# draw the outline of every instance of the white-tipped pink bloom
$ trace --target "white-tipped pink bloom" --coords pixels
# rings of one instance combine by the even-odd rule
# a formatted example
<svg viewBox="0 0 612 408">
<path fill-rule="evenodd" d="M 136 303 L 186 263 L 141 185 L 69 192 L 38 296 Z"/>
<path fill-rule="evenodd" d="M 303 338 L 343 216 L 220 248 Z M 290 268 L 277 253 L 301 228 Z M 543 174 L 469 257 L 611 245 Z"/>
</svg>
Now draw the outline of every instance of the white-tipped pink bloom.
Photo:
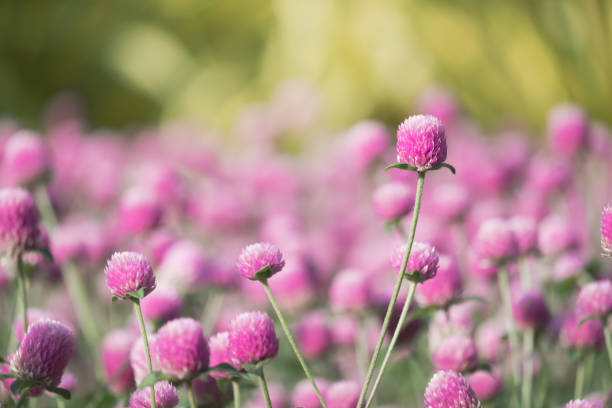
<svg viewBox="0 0 612 408">
<path fill-rule="evenodd" d="M 577 295 L 576 304 L 578 314 L 582 317 L 606 317 L 612 310 L 612 282 L 605 280 L 598 281 L 589 283 L 583 287 Z"/>
<path fill-rule="evenodd" d="M 242 369 L 240 365 L 235 363 L 232 358 L 232 353 L 229 340 L 229 332 L 219 332 L 210 338 L 208 343 L 210 352 L 210 366 L 213 367 L 223 363 L 233 365 L 238 370 Z M 227 377 L 228 373 L 221 371 L 213 371 L 210 375 L 213 377 L 218 378 Z"/>
<path fill-rule="evenodd" d="M 180 316 L 182 310 L 183 304 L 182 298 L 178 291 L 171 286 L 162 284 L 157 287 L 155 291 L 154 291 L 141 301 L 141 306 L 143 315 L 146 319 L 158 322 L 163 322 Z"/>
<path fill-rule="evenodd" d="M 42 180 L 49 171 L 50 163 L 50 152 L 40 136 L 30 131 L 22 130 L 13 134 L 8 140 L 4 146 L 2 160 L 2 173 L 8 183 L 12 185 L 29 185 Z"/>
<path fill-rule="evenodd" d="M 567 403 L 564 407 L 565 408 L 603 408 L 601 405 L 596 403 L 596 402 L 584 399 L 585 400 L 573 400 Z"/>
<path fill-rule="evenodd" d="M 443 339 L 437 346 L 432 355 L 432 359 L 434 366 L 437 370 L 451 370 L 459 372 L 468 370 L 474 367 L 477 361 L 477 350 L 476 345 L 472 338 L 464 335 L 455 335 Z"/>
<path fill-rule="evenodd" d="M 211 263 L 206 257 L 202 249 L 196 242 L 189 240 L 182 240 L 174 244 L 167 250 L 163 261 L 159 267 L 159 276 L 161 281 L 174 287 L 181 292 L 188 293 L 196 290 L 209 281 L 210 277 Z"/>
<path fill-rule="evenodd" d="M 414 203 L 414 194 L 412 190 L 407 184 L 400 182 L 389 182 L 376 189 L 373 195 L 373 205 L 375 214 L 383 220 L 387 221 L 396 220 L 407 214 L 412 210 Z"/>
<path fill-rule="evenodd" d="M 397 162 L 406 163 L 414 167 L 419 171 L 425 171 L 433 168 L 441 164 L 446 160 L 447 150 L 445 131 L 442 122 L 433 116 L 427 115 L 417 115 L 411 116 L 400 124 L 397 131 Z"/>
<path fill-rule="evenodd" d="M 127 233 L 131 234 L 136 233 L 140 233 L 154 229 L 161 222 L 163 214 L 163 207 L 159 200 L 154 194 L 147 190 L 139 187 L 135 187 L 126 192 L 121 198 L 118 208 L 118 222 L 120 227 Z"/>
<path fill-rule="evenodd" d="M 329 408 L 355 408 L 358 401 L 361 388 L 360 384 L 358 382 L 351 380 L 343 380 L 333 383 L 328 386 L 326 391 L 325 400 Z"/>
<path fill-rule="evenodd" d="M 365 273 L 360 270 L 354 269 L 347 269 L 342 271 L 335 276 L 331 284 L 329 295 L 332 308 L 337 311 L 349 311 L 358 312 L 366 309 L 370 301 L 370 281 Z"/>
<path fill-rule="evenodd" d="M 520 255 L 525 255 L 533 252 L 537 247 L 537 224 L 533 218 L 524 216 L 518 216 L 511 218 L 508 222 L 509 226 L 515 237 L 518 247 Z"/>
<path fill-rule="evenodd" d="M 424 395 L 425 408 L 480 408 L 481 406 L 476 394 L 467 381 L 461 374 L 449 370 L 447 371 L 438 371 L 431 379 L 426 388 Z"/>
<path fill-rule="evenodd" d="M 268 278 L 282 270 L 285 264 L 282 254 L 276 246 L 266 242 L 251 244 L 244 248 L 237 261 L 236 265 L 240 274 L 244 277 L 251 280 L 258 280 L 261 274 L 261 278 Z"/>
<path fill-rule="evenodd" d="M 439 255 L 434 247 L 426 243 L 414 242 L 408 260 L 405 272 L 406 277 L 417 282 L 422 282 L 432 278 L 436 275 L 439 264 Z M 407 249 L 407 245 L 401 245 L 395 249 L 391 257 L 391 265 L 396 271 L 400 272 Z"/>
<path fill-rule="evenodd" d="M 175 387 L 167 381 L 164 381 L 155 383 L 154 387 L 156 407 L 161 408 L 173 408 L 177 406 L 179 402 L 178 393 Z M 130 396 L 129 408 L 151 408 L 151 393 L 148 387 L 146 388 L 135 392 Z"/>
<path fill-rule="evenodd" d="M 10 255 L 14 255 L 25 250 L 34 248 L 38 242 L 39 234 L 39 213 L 34 198 L 27 190 L 18 187 L 0 189 L 0 251 Z"/>
<path fill-rule="evenodd" d="M 142 254 L 134 252 L 120 252 L 113 254 L 108 261 L 104 270 L 106 280 L 106 284 L 112 296 L 121 299 L 131 298 L 130 292 L 136 292 L 142 289 L 144 297 L 152 292 L 156 286 L 156 280 L 151 266 Z"/>
<path fill-rule="evenodd" d="M 612 204 L 607 204 L 604 208 L 602 212 L 601 227 L 600 226 L 601 236 L 601 246 L 603 254 L 606 256 L 612 257 Z"/>
<path fill-rule="evenodd" d="M 237 365 L 248 364 L 255 364 L 264 360 L 273 358 L 277 355 L 279 346 L 279 341 L 276 335 L 273 322 L 267 314 L 258 311 L 242 313 L 235 317 L 230 324 L 229 339 L 229 343 L 232 356 L 232 362 Z"/>
<path fill-rule="evenodd" d="M 538 245 L 542 254 L 550 256 L 558 255 L 574 247 L 577 242 L 577 235 L 574 227 L 569 220 L 567 220 L 558 216 L 549 216 L 540 223 L 538 234 Z"/>
<path fill-rule="evenodd" d="M 519 254 L 519 247 L 515 235 L 507 221 L 497 218 L 486 220 L 479 228 L 474 245 L 478 254 L 482 257 L 489 259 L 496 263 L 503 263 L 513 259 Z"/>
</svg>

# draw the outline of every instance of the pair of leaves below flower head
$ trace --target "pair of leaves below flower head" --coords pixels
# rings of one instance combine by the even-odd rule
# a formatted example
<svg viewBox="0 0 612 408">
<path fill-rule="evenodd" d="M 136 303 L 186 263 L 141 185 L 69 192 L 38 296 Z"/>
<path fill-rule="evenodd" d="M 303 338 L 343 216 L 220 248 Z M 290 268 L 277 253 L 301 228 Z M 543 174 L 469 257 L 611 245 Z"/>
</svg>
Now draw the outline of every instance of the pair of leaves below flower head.
<svg viewBox="0 0 612 408">
<path fill-rule="evenodd" d="M 135 302 L 138 302 L 145 297 L 145 288 L 143 287 L 135 291 L 130 291 L 126 292 L 126 298 Z M 114 296 L 113 295 L 112 300 L 113 303 L 121 299 L 121 298 Z"/>
<path fill-rule="evenodd" d="M 149 387 L 160 381 L 169 381 L 175 384 L 182 383 L 182 381 L 158 371 L 154 371 L 149 373 L 143 378 L 138 386 L 138 389 L 142 389 L 146 387 Z M 237 377 L 244 376 L 246 372 L 239 371 L 229 364 L 225 363 L 221 363 L 201 372 L 200 374 L 208 374 L 212 372 L 219 371 L 228 373 L 230 376 Z"/>
<path fill-rule="evenodd" d="M 35 387 L 40 387 L 50 392 L 58 395 L 67 400 L 71 399 L 71 392 L 65 389 L 58 387 L 47 387 L 43 385 L 40 381 L 17 379 L 11 383 L 10 387 L 11 393 L 18 396 L 21 392 L 28 394 L 31 389 Z"/>
<path fill-rule="evenodd" d="M 394 169 L 406 170 L 411 171 L 419 172 L 419 171 L 416 167 L 412 166 L 407 163 L 394 163 L 385 167 L 385 170 Z M 453 173 L 451 174 L 456 174 L 456 170 L 455 170 L 454 166 L 451 165 L 447 163 L 442 163 L 436 166 L 435 166 L 430 169 L 424 171 L 427 171 L 436 170 L 443 167 L 447 168 Z"/>
</svg>

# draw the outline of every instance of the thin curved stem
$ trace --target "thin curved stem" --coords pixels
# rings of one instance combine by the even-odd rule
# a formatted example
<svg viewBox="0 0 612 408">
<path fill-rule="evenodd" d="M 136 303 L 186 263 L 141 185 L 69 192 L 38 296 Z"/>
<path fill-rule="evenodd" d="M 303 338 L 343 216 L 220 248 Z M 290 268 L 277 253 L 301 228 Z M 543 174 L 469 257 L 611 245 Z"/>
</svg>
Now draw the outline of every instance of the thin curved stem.
<svg viewBox="0 0 612 408">
<path fill-rule="evenodd" d="M 585 373 L 585 359 L 583 356 L 578 362 L 576 372 L 575 386 L 574 399 L 579 399 L 582 397 L 584 385 Z"/>
<path fill-rule="evenodd" d="M 535 336 L 534 328 L 529 328 L 524 334 L 523 344 L 524 346 L 524 357 L 526 364 L 524 371 L 522 389 L 522 398 L 523 402 L 522 407 L 527 408 L 531 408 L 532 402 L 531 393 L 532 395 L 533 372 L 534 366 L 533 361 L 533 355 Z"/>
<path fill-rule="evenodd" d="M 605 321 L 604 322 L 604 333 L 607 352 L 609 358 L 611 369 L 612 367 L 612 337 L 611 335 L 609 326 L 607 325 Z"/>
<path fill-rule="evenodd" d="M 189 402 L 190 408 L 197 408 L 197 404 L 193 387 L 193 384 L 191 380 L 185 383 L 186 388 Z"/>
<path fill-rule="evenodd" d="M 27 277 L 23 267 L 22 256 L 21 254 L 17 254 L 17 269 L 18 281 L 20 296 L 22 314 L 23 324 L 23 331 L 24 337 L 28 330 L 28 318 L 27 313 L 28 309 L 27 292 Z"/>
<path fill-rule="evenodd" d="M 265 376 L 263 369 L 262 368 L 261 375 L 258 376 L 262 391 L 264 395 L 266 403 L 267 408 L 272 408 L 272 406 L 266 381 Z"/>
<path fill-rule="evenodd" d="M 410 284 L 408 295 L 405 301 L 396 327 L 379 371 L 374 383 L 372 390 L 366 404 L 366 408 L 370 407 L 374 400 L 377 391 L 391 356 L 394 347 L 397 341 L 404 324 L 413 299 L 416 287 L 416 283 L 412 282 Z"/>
<path fill-rule="evenodd" d="M 261 282 L 264 288 L 272 306 L 277 316 L 285 334 L 294 352 L 304 371 L 306 376 L 310 381 L 321 404 L 324 408 L 328 408 L 304 359 L 295 342 L 282 313 L 269 287 L 268 283 L 265 280 Z"/>
<path fill-rule="evenodd" d="M 374 371 L 391 318 L 392 314 L 404 277 L 416 230 L 421 203 L 425 174 L 424 172 L 418 172 L 417 187 L 415 195 L 415 202 L 410 230 L 407 245 L 406 253 L 403 260 L 401 269 L 398 275 L 397 279 L 383 322 L 377 343 L 368 368 L 361 393 L 356 407 L 360 408 L 364 401 L 372 379 Z"/>
<path fill-rule="evenodd" d="M 148 373 L 153 373 L 152 363 L 149 345 L 144 320 L 141 309 L 139 300 L 133 300 L 138 319 L 141 334 L 143 341 L 147 363 Z M 156 408 L 154 384 L 150 385 L 151 397 L 151 408 Z"/>
<path fill-rule="evenodd" d="M 232 386 L 233 396 L 234 408 L 240 408 L 240 402 L 241 404 L 240 397 L 240 387 L 238 381 L 234 380 L 232 380 Z"/>
<path fill-rule="evenodd" d="M 504 267 L 500 267 L 498 274 L 498 284 L 502 299 L 508 332 L 512 367 L 512 371 L 514 386 L 517 387 L 519 382 L 520 372 L 519 362 L 517 358 L 518 348 L 518 335 L 512 312 L 511 303 L 509 279 L 508 276 L 507 271 Z"/>
</svg>

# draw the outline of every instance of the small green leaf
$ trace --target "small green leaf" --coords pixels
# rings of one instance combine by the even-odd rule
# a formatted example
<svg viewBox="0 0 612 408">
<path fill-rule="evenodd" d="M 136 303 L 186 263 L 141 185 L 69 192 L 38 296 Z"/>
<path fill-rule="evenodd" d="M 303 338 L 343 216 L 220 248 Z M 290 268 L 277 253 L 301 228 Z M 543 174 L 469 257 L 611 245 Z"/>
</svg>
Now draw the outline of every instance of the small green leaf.
<svg viewBox="0 0 612 408">
<path fill-rule="evenodd" d="M 114 296 L 112 296 L 111 301 L 113 304 L 120 300 L 118 297 Z"/>
<path fill-rule="evenodd" d="M 447 163 L 443 163 L 439 165 L 434 167 L 433 169 L 439 169 L 443 167 L 448 168 L 452 173 L 454 175 L 456 174 L 456 170 L 455 170 L 454 166 L 451 165 Z"/>
<path fill-rule="evenodd" d="M 583 323 L 589 320 L 596 319 L 600 317 L 597 315 L 588 315 L 584 317 L 579 321 L 578 327 L 579 326 L 580 327 Z"/>
<path fill-rule="evenodd" d="M 261 376 L 263 373 L 263 364 L 266 360 L 263 361 L 256 364 L 245 364 L 242 366 L 247 373 L 257 376 Z"/>
<path fill-rule="evenodd" d="M 267 279 L 271 277 L 273 274 L 271 267 L 267 265 L 256 272 L 255 273 L 252 279 L 257 280 L 263 282 L 267 281 Z"/>
<path fill-rule="evenodd" d="M 413 171 L 417 171 L 417 168 L 408 164 L 409 163 L 394 163 L 385 167 L 385 171 L 392 169 L 396 169 Z"/>
<path fill-rule="evenodd" d="M 204 372 L 208 373 L 213 372 L 215 371 L 224 372 L 235 374 L 240 374 L 240 372 L 234 368 L 234 367 L 227 363 L 223 363 L 216 365 L 209 368 Z"/>
<path fill-rule="evenodd" d="M 408 323 L 421 317 L 443 309 L 443 306 L 433 305 L 425 307 L 418 308 L 417 310 L 416 310 L 408 314 L 406 318 L 406 322 Z"/>
<path fill-rule="evenodd" d="M 68 390 L 58 387 L 50 387 L 46 389 L 48 390 L 48 391 L 58 395 L 65 399 L 66 400 L 70 400 L 71 398 L 71 392 Z"/>
<path fill-rule="evenodd" d="M 131 298 L 140 300 L 145 297 L 145 289 L 146 288 L 142 287 L 135 291 L 130 291 L 126 292 L 126 295 Z"/>
<path fill-rule="evenodd" d="M 14 378 L 14 374 L 10 373 L 0 373 L 0 380 L 3 380 L 9 378 Z"/>
<path fill-rule="evenodd" d="M 153 371 L 155 372 L 148 373 L 142 380 L 138 386 L 138 389 L 140 389 L 151 386 L 160 381 L 169 379 L 160 372 L 158 371 Z"/>
<path fill-rule="evenodd" d="M 52 253 L 49 248 L 38 248 L 34 250 L 40 253 L 51 262 L 54 262 L 54 257 Z"/>
</svg>

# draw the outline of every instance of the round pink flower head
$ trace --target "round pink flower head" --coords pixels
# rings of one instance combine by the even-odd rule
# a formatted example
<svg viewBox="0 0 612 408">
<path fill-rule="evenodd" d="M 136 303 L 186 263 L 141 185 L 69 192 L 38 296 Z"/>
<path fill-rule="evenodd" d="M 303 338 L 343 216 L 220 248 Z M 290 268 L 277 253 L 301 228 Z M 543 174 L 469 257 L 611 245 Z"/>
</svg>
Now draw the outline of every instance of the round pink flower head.
<svg viewBox="0 0 612 408">
<path fill-rule="evenodd" d="M 507 344 L 504 340 L 505 330 L 503 326 L 498 319 L 493 318 L 486 321 L 479 326 L 476 332 L 476 342 L 479 356 L 489 361 L 496 361 L 503 356 L 507 349 Z"/>
<path fill-rule="evenodd" d="M 604 208 L 602 213 L 601 226 L 600 228 L 601 232 L 601 246 L 603 253 L 603 255 L 607 256 L 612 257 L 612 204 L 607 204 Z"/>
<path fill-rule="evenodd" d="M 190 379 L 195 377 L 209 366 L 209 359 L 210 355 L 207 341 L 204 336 L 201 324 L 193 318 L 178 318 L 168 322 L 157 331 L 156 335 L 154 348 L 155 358 L 161 371 L 174 377 L 180 379 Z"/>
<path fill-rule="evenodd" d="M 576 305 L 578 313 L 581 317 L 604 317 L 612 311 L 612 282 L 605 280 L 598 281 L 589 283 L 581 289 L 577 296 Z"/>
<path fill-rule="evenodd" d="M 465 216 L 472 202 L 472 198 L 469 191 L 464 185 L 457 183 L 450 183 L 437 186 L 433 192 L 431 204 L 436 215 L 441 217 L 448 222 L 452 222 L 460 220 Z"/>
<path fill-rule="evenodd" d="M 264 360 L 273 358 L 278 354 L 279 342 L 274 329 L 274 324 L 267 314 L 257 311 L 241 313 L 230 322 L 229 341 L 232 357 L 232 361 L 236 364 L 255 364 Z"/>
<path fill-rule="evenodd" d="M 283 269 L 285 265 L 282 254 L 276 246 L 266 242 L 251 244 L 244 248 L 237 261 L 236 265 L 240 274 L 247 279 L 254 280 L 267 279 Z"/>
<path fill-rule="evenodd" d="M 344 380 L 330 384 L 326 391 L 325 400 L 329 408 L 355 408 L 359 399 L 361 388 L 360 384 L 353 380 Z"/>
<path fill-rule="evenodd" d="M 109 289 L 112 296 L 121 299 L 125 299 L 133 297 L 127 292 L 135 292 L 142 291 L 142 295 L 145 296 L 152 292 L 156 286 L 156 280 L 151 266 L 144 256 L 138 253 L 132 252 L 119 252 L 113 254 L 107 263 L 104 272 L 106 279 L 106 284 Z"/>
<path fill-rule="evenodd" d="M 475 392 L 478 398 L 482 400 L 487 400 L 497 395 L 501 391 L 503 384 L 501 376 L 495 371 L 491 372 L 483 370 L 476 370 L 467 377 L 470 385 Z"/>
<path fill-rule="evenodd" d="M 41 180 L 46 176 L 49 169 L 50 161 L 50 155 L 48 150 L 42 139 L 36 134 L 26 130 L 22 130 L 13 134 L 5 144 L 2 160 L 2 168 L 3 174 L 11 185 L 25 185 L 34 183 Z"/>
<path fill-rule="evenodd" d="M 496 276 L 499 268 L 490 258 L 485 257 L 477 252 L 476 250 L 470 250 L 468 254 L 468 260 L 469 272 L 478 278 L 485 280 L 491 279 Z"/>
<path fill-rule="evenodd" d="M 148 373 L 148 366 L 146 352 L 142 338 L 137 338 L 132 345 L 129 354 L 129 361 L 136 384 L 140 384 L 142 380 Z M 153 370 L 156 371 L 160 369 L 155 358 L 154 349 L 155 340 L 156 336 L 149 334 L 148 339 L 149 347 L 151 351 L 151 355 Z"/>
<path fill-rule="evenodd" d="M 121 228 L 127 233 L 139 233 L 151 230 L 158 226 L 161 221 L 163 213 L 162 205 L 158 198 L 152 193 L 145 189 L 137 187 L 135 187 L 123 194 L 118 205 L 118 221 Z"/>
<path fill-rule="evenodd" d="M 414 242 L 407 264 L 405 274 L 408 279 L 418 282 L 423 282 L 434 277 L 438 271 L 439 255 L 434 247 L 426 243 Z M 406 244 L 396 247 L 391 257 L 391 266 L 399 272 L 401 268 L 407 249 Z"/>
<path fill-rule="evenodd" d="M 183 302 L 180 294 L 175 289 L 168 285 L 160 285 L 152 293 L 141 301 L 141 305 L 143 316 L 147 319 L 157 322 L 163 322 L 180 316 L 183 306 Z"/>
<path fill-rule="evenodd" d="M 563 320 L 560 334 L 562 343 L 567 347 L 578 348 L 598 348 L 602 346 L 604 341 L 603 323 L 597 319 L 590 319 L 582 322 L 578 315 L 574 312 L 570 312 Z"/>
<path fill-rule="evenodd" d="M 538 290 L 525 290 L 517 293 L 512 302 L 512 309 L 515 321 L 519 327 L 523 329 L 534 328 L 543 328 L 547 323 L 550 317 L 549 311 L 543 296 Z"/>
<path fill-rule="evenodd" d="M 370 281 L 365 273 L 356 269 L 347 269 L 340 272 L 333 280 L 330 287 L 330 302 L 334 310 L 339 311 L 362 311 L 368 307 L 370 300 Z"/>
<path fill-rule="evenodd" d="M 375 121 L 363 121 L 354 125 L 348 130 L 344 144 L 344 148 L 348 158 L 357 165 L 359 169 L 364 169 L 369 166 L 379 157 L 385 152 L 389 144 L 389 140 L 387 130 L 383 124 Z"/>
<path fill-rule="evenodd" d="M 528 254 L 534 251 L 537 246 L 537 226 L 535 221 L 533 218 L 524 216 L 518 216 L 511 218 L 508 222 L 509 226 L 515 237 L 518 246 L 519 252 L 522 255 Z"/>
<path fill-rule="evenodd" d="M 475 245 L 476 250 L 481 257 L 487 258 L 496 263 L 503 263 L 513 259 L 518 254 L 519 248 L 516 238 L 508 222 L 498 218 L 494 218 L 486 221 L 481 225 L 476 236 Z"/>
<path fill-rule="evenodd" d="M 439 267 L 435 276 L 430 279 L 417 286 L 417 299 L 420 305 L 424 306 L 437 305 L 443 305 L 449 302 L 460 294 L 462 289 L 462 282 L 460 272 L 456 262 L 449 257 L 442 255 L 439 260 Z"/>
<path fill-rule="evenodd" d="M 238 370 L 242 369 L 240 365 L 233 362 L 229 339 L 229 332 L 225 331 L 216 334 L 209 339 L 210 359 L 210 366 L 212 367 L 224 363 L 232 365 Z M 211 376 L 218 378 L 227 377 L 228 373 L 221 371 L 215 371 L 210 373 Z"/>
<path fill-rule="evenodd" d="M 41 382 L 46 388 L 59 386 L 63 373 L 76 348 L 76 336 L 71 329 L 59 322 L 53 320 L 45 319 L 32 324 L 10 361 L 10 369 L 20 380 L 32 380 Z"/>
<path fill-rule="evenodd" d="M 307 358 L 317 358 L 327 351 L 331 345 L 331 333 L 327 325 L 324 313 L 319 310 L 315 310 L 308 313 L 301 318 L 298 323 L 296 329 L 296 340 L 300 349 Z"/>
<path fill-rule="evenodd" d="M 206 257 L 201 248 L 196 242 L 189 240 L 183 240 L 176 243 L 169 248 L 162 263 L 159 267 L 159 279 L 164 282 L 173 286 L 182 292 L 192 292 L 199 289 L 201 285 L 205 283 L 209 280 L 210 276 L 211 263 Z"/>
<path fill-rule="evenodd" d="M 470 408 L 480 408 L 481 405 L 474 391 L 470 386 L 466 379 L 459 373 L 448 370 L 446 371 L 438 371 L 431 379 L 426 388 L 424 395 L 425 408 L 449 408 L 453 407 Z"/>
<path fill-rule="evenodd" d="M 576 244 L 577 239 L 576 232 L 573 225 L 569 221 L 558 216 L 553 216 L 548 217 L 540 223 L 538 234 L 538 245 L 542 254 L 551 256 L 560 254 L 569 249 L 573 248 Z"/>
<path fill-rule="evenodd" d="M 415 115 L 408 118 L 399 125 L 397 133 L 397 161 L 408 164 L 414 167 L 419 171 L 424 171 L 432 169 L 441 164 L 446 160 L 447 154 L 447 148 L 445 134 L 445 130 L 442 122 L 433 116 L 427 115 Z"/>
<path fill-rule="evenodd" d="M 565 405 L 564 408 L 602 408 L 602 406 L 593 401 L 587 400 L 572 400 Z"/>
<path fill-rule="evenodd" d="M 179 402 L 178 394 L 176 388 L 167 381 L 163 381 L 161 382 L 157 382 L 154 386 L 156 406 L 160 408 L 173 408 L 177 406 Z M 136 391 L 130 396 L 129 408 L 151 408 L 151 393 L 149 387 Z"/>
<path fill-rule="evenodd" d="M 587 116 L 583 109 L 576 105 L 567 103 L 555 106 L 549 113 L 548 124 L 548 130 L 551 144 L 554 150 L 560 153 L 568 156 L 572 156 L 586 148 L 588 143 L 589 125 L 589 121 Z"/>
<path fill-rule="evenodd" d="M 297 383 L 292 392 L 291 399 L 291 406 L 306 408 L 319 408 L 321 405 L 319 400 L 309 380 L 305 379 Z M 329 386 L 329 383 L 323 379 L 315 378 L 315 382 L 325 401 L 326 399 L 326 392 Z"/>
<path fill-rule="evenodd" d="M 472 338 L 462 334 L 458 334 L 442 339 L 435 349 L 432 355 L 432 359 L 434 366 L 437 370 L 445 370 L 449 369 L 457 372 L 468 370 L 474 367 L 477 362 L 477 350 L 476 345 Z"/>
<path fill-rule="evenodd" d="M 413 191 L 407 184 L 400 182 L 389 182 L 377 188 L 373 195 L 373 205 L 375 214 L 382 219 L 386 221 L 396 220 L 409 213 L 412 209 L 414 204 Z"/>
<path fill-rule="evenodd" d="M 138 336 L 136 331 L 129 329 L 113 330 L 107 334 L 102 342 L 101 351 L 101 360 L 107 380 L 112 390 L 119 393 L 126 391 L 134 385 L 134 375 L 131 367 L 129 363 L 130 351 Z"/>
<path fill-rule="evenodd" d="M 36 246 L 37 241 L 39 234 L 39 216 L 36 204 L 33 197 L 27 190 L 18 187 L 0 189 L 0 251 L 13 255 Z"/>
</svg>

